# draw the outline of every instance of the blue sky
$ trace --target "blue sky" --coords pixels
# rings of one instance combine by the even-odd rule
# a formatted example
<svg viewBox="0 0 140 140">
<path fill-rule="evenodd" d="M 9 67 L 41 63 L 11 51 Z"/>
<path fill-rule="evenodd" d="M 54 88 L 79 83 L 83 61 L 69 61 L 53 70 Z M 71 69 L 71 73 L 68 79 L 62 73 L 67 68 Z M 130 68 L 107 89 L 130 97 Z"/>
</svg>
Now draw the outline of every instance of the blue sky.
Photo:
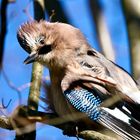
<svg viewBox="0 0 140 140">
<path fill-rule="evenodd" d="M 27 21 L 28 19 L 27 15 L 22 10 L 29 4 L 29 0 L 17 0 L 16 3 L 10 4 L 8 5 L 7 18 L 8 22 L 7 29 L 7 33 L 5 43 L 4 59 L 3 64 L 3 69 L 7 75 L 9 79 L 16 87 L 20 87 L 20 86 L 30 82 L 31 72 L 32 65 L 23 65 L 23 61 L 28 54 L 21 48 L 20 48 L 16 38 L 16 33 L 18 28 L 22 23 Z M 116 63 L 121 66 L 129 72 L 130 72 L 130 68 L 129 47 L 128 43 L 125 23 L 120 3 L 120 0 L 99 0 L 102 6 L 106 22 L 107 22 L 109 32 L 111 36 L 112 42 L 116 55 Z M 97 40 L 97 35 L 95 31 L 94 22 L 91 17 L 91 14 L 88 2 L 88 0 L 59 0 L 63 7 L 65 12 L 69 19 L 70 23 L 80 29 L 84 34 L 88 40 L 91 45 L 98 50 L 100 50 Z M 5 110 L 4 110 L 7 115 L 11 114 L 18 104 L 18 94 L 12 89 L 8 86 L 2 74 L 0 76 L 0 102 L 3 97 L 5 104 L 11 99 L 12 100 L 9 107 Z M 37 139 L 42 140 L 40 139 L 55 140 L 75 140 L 75 138 L 70 138 L 62 135 L 61 131 L 55 128 L 46 125 L 40 124 L 38 127 Z M 5 140 L 12 140 L 14 137 L 14 132 L 5 130 L 0 128 L 0 139 Z M 27 100 L 29 88 L 24 89 L 20 95 L 22 99 L 22 104 L 27 104 Z M 33 14 L 33 7 L 32 2 L 30 2 L 29 11 L 32 16 Z M 48 74 L 47 70 L 44 71 L 45 75 Z"/>
</svg>

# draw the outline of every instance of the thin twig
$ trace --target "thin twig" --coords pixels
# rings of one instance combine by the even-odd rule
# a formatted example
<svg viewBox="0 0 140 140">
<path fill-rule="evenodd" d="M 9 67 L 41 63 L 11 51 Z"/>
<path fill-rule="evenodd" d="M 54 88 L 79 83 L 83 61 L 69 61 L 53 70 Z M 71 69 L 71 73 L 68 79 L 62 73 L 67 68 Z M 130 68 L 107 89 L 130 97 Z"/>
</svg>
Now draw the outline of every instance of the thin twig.
<svg viewBox="0 0 140 140">
<path fill-rule="evenodd" d="M 24 13 L 26 14 L 30 21 L 34 20 L 33 19 L 33 18 L 30 13 L 29 10 L 30 6 L 32 1 L 29 1 L 29 2 L 25 8 L 23 10 Z"/>
<path fill-rule="evenodd" d="M 55 16 L 55 10 L 52 10 L 52 13 L 49 18 L 49 22 L 51 22 L 53 17 Z"/>
<path fill-rule="evenodd" d="M 1 109 L 7 109 L 10 104 L 12 100 L 11 98 L 7 104 L 6 106 L 4 103 L 4 99 L 2 97 L 2 108 L 0 106 L 0 110 Z"/>
<path fill-rule="evenodd" d="M 3 69 L 2 72 L 2 73 L 5 80 L 9 87 L 15 91 L 16 91 L 19 99 L 18 102 L 19 100 L 19 106 L 21 103 L 21 93 L 20 95 L 21 91 L 12 83 L 14 82 L 10 81 L 7 75 Z"/>
</svg>

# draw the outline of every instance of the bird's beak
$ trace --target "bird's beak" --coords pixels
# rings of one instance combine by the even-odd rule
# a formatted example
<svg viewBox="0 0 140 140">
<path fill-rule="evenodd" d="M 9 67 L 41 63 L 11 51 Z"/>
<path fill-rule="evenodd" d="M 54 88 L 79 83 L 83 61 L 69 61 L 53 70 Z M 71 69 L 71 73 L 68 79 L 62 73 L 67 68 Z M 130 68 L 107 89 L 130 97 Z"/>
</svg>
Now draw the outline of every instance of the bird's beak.
<svg viewBox="0 0 140 140">
<path fill-rule="evenodd" d="M 24 61 L 24 64 L 28 64 L 34 62 L 36 59 L 38 55 L 36 52 L 32 52 Z"/>
</svg>

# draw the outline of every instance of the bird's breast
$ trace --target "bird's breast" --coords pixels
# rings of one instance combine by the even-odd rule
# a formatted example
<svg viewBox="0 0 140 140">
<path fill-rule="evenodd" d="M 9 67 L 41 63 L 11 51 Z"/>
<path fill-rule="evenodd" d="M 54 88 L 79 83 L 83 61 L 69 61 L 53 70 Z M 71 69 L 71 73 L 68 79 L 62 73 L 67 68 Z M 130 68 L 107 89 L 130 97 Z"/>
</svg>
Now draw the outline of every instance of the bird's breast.
<svg viewBox="0 0 140 140">
<path fill-rule="evenodd" d="M 55 111 L 58 115 L 62 117 L 63 116 L 68 115 L 70 118 L 71 119 L 73 118 L 71 114 L 72 114 L 77 111 L 73 108 L 73 107 L 66 99 L 63 93 L 62 94 L 61 86 L 59 85 L 52 85 L 51 91 L 52 101 Z"/>
</svg>

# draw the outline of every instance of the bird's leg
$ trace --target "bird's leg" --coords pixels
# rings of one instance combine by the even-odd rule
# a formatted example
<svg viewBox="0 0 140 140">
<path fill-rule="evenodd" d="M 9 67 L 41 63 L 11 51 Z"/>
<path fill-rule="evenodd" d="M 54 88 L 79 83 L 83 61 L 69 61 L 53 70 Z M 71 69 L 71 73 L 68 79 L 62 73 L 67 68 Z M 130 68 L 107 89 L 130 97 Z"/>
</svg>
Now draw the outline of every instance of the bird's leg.
<svg viewBox="0 0 140 140">
<path fill-rule="evenodd" d="M 79 135 L 78 137 L 79 131 L 79 129 L 77 125 L 76 128 L 76 136 L 77 140 L 79 140 Z"/>
</svg>

